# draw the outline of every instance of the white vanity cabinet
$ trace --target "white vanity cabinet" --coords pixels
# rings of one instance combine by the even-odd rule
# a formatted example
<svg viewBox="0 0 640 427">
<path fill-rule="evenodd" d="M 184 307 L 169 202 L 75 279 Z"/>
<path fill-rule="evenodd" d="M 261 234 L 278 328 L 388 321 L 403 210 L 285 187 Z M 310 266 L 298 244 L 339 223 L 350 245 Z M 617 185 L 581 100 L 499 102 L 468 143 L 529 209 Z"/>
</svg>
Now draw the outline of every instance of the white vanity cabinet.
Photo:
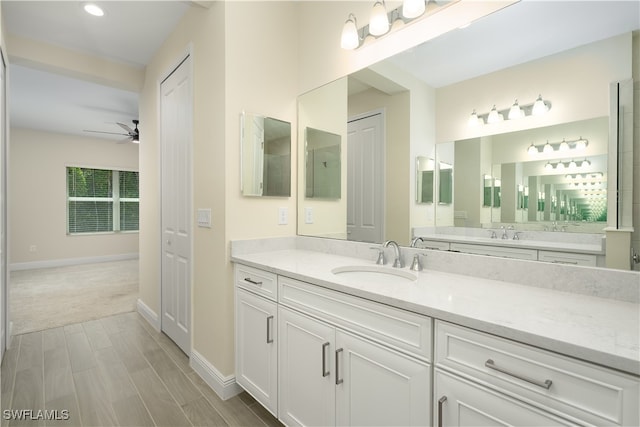
<svg viewBox="0 0 640 427">
<path fill-rule="evenodd" d="M 434 364 L 435 368 L 434 393 L 434 424 L 449 425 L 484 425 L 488 422 L 492 424 L 529 425 L 636 425 L 640 422 L 638 404 L 640 396 L 638 379 L 623 373 L 459 326 L 436 320 Z"/>
<path fill-rule="evenodd" d="M 357 336 L 323 322 L 281 306 L 279 310 L 280 352 L 279 378 L 280 390 L 278 414 L 285 425 L 317 425 L 321 426 L 342 425 L 394 426 L 427 425 L 429 421 L 430 379 L 430 364 Z"/>
<path fill-rule="evenodd" d="M 597 265 L 597 255 L 576 253 L 539 250 L 538 253 L 538 260 L 546 262 L 566 264 L 572 265 L 595 266 Z"/>
<path fill-rule="evenodd" d="M 537 260 L 538 256 L 538 251 L 534 249 L 508 247 L 504 246 L 497 246 L 476 244 L 458 243 L 452 242 L 450 245 L 450 250 L 452 251 L 475 254 L 482 255 L 486 255 L 527 260 Z"/>
<path fill-rule="evenodd" d="M 236 318 L 235 351 L 236 359 L 236 381 L 269 411 L 277 416 L 278 397 L 277 344 L 278 343 L 276 289 L 276 276 L 269 273 L 243 266 L 237 265 L 235 270 L 236 290 L 235 314 Z"/>
</svg>

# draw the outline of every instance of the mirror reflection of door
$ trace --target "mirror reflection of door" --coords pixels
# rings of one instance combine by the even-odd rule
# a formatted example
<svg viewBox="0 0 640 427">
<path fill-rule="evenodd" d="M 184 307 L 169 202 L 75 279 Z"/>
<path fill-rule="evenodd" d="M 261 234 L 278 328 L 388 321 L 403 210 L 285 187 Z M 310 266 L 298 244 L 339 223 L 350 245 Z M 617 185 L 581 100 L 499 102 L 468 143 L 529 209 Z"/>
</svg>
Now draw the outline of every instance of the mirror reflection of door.
<svg viewBox="0 0 640 427">
<path fill-rule="evenodd" d="M 252 193 L 261 195 L 263 192 L 263 175 L 264 153 L 264 118 L 259 116 L 253 116 L 253 132 L 251 136 L 252 146 L 253 169 L 250 182 L 248 183 L 252 189 Z"/>
<path fill-rule="evenodd" d="M 368 242 L 383 242 L 384 222 L 384 133 L 384 117 L 381 111 L 350 118 L 348 125 L 347 156 L 347 234 L 349 240 Z"/>
</svg>

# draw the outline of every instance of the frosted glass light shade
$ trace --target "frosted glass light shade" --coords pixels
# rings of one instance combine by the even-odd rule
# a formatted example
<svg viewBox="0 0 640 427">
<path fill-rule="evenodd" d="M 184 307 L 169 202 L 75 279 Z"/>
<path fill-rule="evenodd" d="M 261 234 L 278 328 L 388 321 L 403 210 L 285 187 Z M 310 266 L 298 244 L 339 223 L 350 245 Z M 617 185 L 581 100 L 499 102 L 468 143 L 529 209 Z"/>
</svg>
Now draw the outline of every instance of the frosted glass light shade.
<svg viewBox="0 0 640 427">
<path fill-rule="evenodd" d="M 388 18 L 386 9 L 384 3 L 380 1 L 376 1 L 371 12 L 369 23 L 369 33 L 375 36 L 379 36 L 383 35 L 389 31 L 390 25 Z"/>
<path fill-rule="evenodd" d="M 353 50 L 357 48 L 360 43 L 358 31 L 356 21 L 351 14 L 344 25 L 341 37 L 341 48 L 348 50 Z"/>
<path fill-rule="evenodd" d="M 475 110 L 473 110 L 473 111 L 470 117 L 469 116 L 468 125 L 471 127 L 477 126 L 481 124 L 483 124 L 483 122 L 481 118 L 479 118 Z"/>
<path fill-rule="evenodd" d="M 530 155 L 534 155 L 538 154 L 539 151 L 538 150 L 533 143 L 528 147 L 527 152 Z"/>
<path fill-rule="evenodd" d="M 552 146 L 550 145 L 548 141 L 547 142 L 543 148 L 543 153 L 552 153 L 554 150 Z"/>
<path fill-rule="evenodd" d="M 586 147 L 588 143 L 587 140 L 580 138 L 576 143 L 576 147 L 574 147 L 578 150 L 584 150 Z"/>
<path fill-rule="evenodd" d="M 524 113 L 522 109 L 520 107 L 517 100 L 516 99 L 514 103 L 511 107 L 508 114 L 508 119 L 511 120 L 515 120 L 524 117 Z"/>
<path fill-rule="evenodd" d="M 545 165 L 545 170 L 549 171 L 554 169 L 553 165 L 549 162 L 548 161 Z"/>
<path fill-rule="evenodd" d="M 426 7 L 425 0 L 403 0 L 402 13 L 403 17 L 407 19 L 411 19 L 416 18 L 422 15 L 425 11 Z"/>
<path fill-rule="evenodd" d="M 568 151 L 570 148 L 568 143 L 563 139 L 559 146 L 559 151 Z"/>
<path fill-rule="evenodd" d="M 544 114 L 548 111 L 548 107 L 547 106 L 544 102 L 541 96 L 542 95 L 539 95 L 532 108 L 532 115 L 540 115 Z"/>
<path fill-rule="evenodd" d="M 489 114 L 487 118 L 487 123 L 496 123 L 502 121 L 503 119 L 502 115 L 499 113 L 494 105 Z"/>
</svg>

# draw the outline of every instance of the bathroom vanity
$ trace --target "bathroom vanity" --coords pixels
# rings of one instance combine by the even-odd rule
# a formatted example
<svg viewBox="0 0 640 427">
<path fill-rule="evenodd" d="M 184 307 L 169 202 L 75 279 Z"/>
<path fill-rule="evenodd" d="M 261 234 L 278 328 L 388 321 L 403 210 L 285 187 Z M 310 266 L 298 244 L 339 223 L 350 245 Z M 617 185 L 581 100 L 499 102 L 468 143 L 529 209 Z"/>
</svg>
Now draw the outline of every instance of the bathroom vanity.
<svg viewBox="0 0 640 427">
<path fill-rule="evenodd" d="M 640 421 L 638 402 L 640 398 L 639 306 L 637 300 L 630 302 L 532 286 L 430 269 L 430 258 L 443 257 L 482 263 L 486 257 L 426 250 L 425 270 L 418 272 L 375 265 L 375 255 L 366 244 L 343 243 L 351 248 L 345 252 L 326 247 L 309 250 L 300 237 L 283 246 L 268 248 L 264 243 L 244 245 L 244 250 L 231 250 L 235 269 L 236 305 L 236 381 L 286 425 L 474 425 L 504 423 L 515 425 L 637 425 Z M 531 269 L 568 269 L 567 274 L 588 274 L 584 267 L 531 263 Z M 405 261 L 414 253 L 403 247 Z M 633 281 L 635 276 L 620 276 Z M 306 239 L 318 243 L 324 239 Z"/>
</svg>

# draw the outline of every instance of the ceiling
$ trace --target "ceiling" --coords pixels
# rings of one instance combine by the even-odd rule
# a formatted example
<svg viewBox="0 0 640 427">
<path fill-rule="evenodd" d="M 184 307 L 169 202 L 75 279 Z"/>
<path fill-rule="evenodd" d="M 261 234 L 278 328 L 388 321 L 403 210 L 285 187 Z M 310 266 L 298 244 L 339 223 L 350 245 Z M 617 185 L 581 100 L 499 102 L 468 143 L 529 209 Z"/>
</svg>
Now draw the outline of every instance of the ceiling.
<svg viewBox="0 0 640 427">
<path fill-rule="evenodd" d="M 105 10 L 105 15 L 100 18 L 87 14 L 82 7 L 85 2 L 77 1 L 12 1 L 2 0 L 2 15 L 8 34 L 51 44 L 116 62 L 143 69 L 171 32 L 190 4 L 182 1 L 95 1 Z M 114 123 L 121 122 L 133 127 L 132 120 L 138 118 L 138 93 L 130 92 L 9 62 L 9 106 L 11 126 L 87 136 L 84 129 L 118 132 L 122 130 Z M 124 136 L 112 136 L 104 134 L 91 134 L 92 137 L 120 140 Z"/>
<path fill-rule="evenodd" d="M 523 0 L 474 23 L 467 28 L 453 31 L 392 58 L 393 62 L 423 79 L 432 87 L 440 87 L 640 28 L 640 1 L 555 1 Z M 82 11 L 82 1 L 2 1 L 2 12 L 8 34 L 45 42 L 141 68 L 147 64 L 188 8 L 198 6 L 182 1 L 99 1 L 106 11 L 102 19 L 91 16 Z M 119 132 L 116 122 L 131 125 L 131 120 L 138 118 L 138 94 L 18 65 L 10 65 L 10 125 L 64 133 L 86 135 L 84 129 Z M 142 141 L 145 126 L 141 123 Z M 105 138 L 109 135 L 91 134 Z"/>
</svg>

